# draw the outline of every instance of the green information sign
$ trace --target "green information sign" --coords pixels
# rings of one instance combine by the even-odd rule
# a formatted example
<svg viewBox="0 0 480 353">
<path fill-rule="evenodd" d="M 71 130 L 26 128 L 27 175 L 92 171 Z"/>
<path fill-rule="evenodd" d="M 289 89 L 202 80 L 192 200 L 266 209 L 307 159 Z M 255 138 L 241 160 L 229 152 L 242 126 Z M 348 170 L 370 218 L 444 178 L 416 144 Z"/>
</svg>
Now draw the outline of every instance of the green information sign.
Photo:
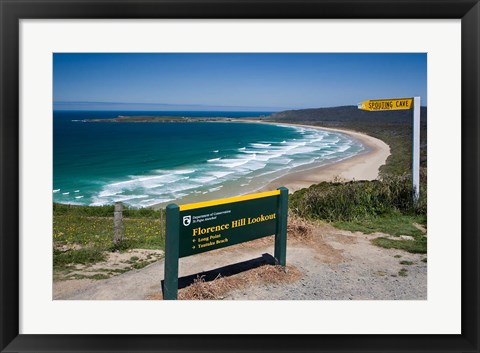
<svg viewBox="0 0 480 353">
<path fill-rule="evenodd" d="M 173 204 L 167 206 L 167 219 L 164 290 L 164 299 L 176 299 L 178 291 L 178 262 L 180 258 L 249 241 L 271 235 L 275 235 L 275 246 L 274 255 L 278 264 L 285 266 L 286 258 L 286 233 L 288 209 L 288 190 L 282 187 L 278 190 L 229 198 L 178 206 Z"/>
</svg>

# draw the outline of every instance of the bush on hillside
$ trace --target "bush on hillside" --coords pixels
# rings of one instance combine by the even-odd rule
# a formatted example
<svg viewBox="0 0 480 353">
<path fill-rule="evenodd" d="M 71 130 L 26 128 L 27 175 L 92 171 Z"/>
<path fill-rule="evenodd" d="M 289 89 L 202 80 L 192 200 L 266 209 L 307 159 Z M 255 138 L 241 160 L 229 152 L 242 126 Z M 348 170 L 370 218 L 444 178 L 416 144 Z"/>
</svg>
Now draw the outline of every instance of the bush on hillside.
<svg viewBox="0 0 480 353">
<path fill-rule="evenodd" d="M 290 206 L 293 211 L 300 216 L 308 218 L 320 219 L 328 221 L 349 221 L 371 216 L 379 216 L 397 211 L 407 214 L 426 214 L 426 199 L 425 184 L 422 190 L 419 200 L 415 203 L 413 199 L 411 176 L 393 176 L 384 178 L 383 180 L 367 181 L 335 182 L 334 183 L 324 182 L 296 192 L 290 198 Z"/>
</svg>

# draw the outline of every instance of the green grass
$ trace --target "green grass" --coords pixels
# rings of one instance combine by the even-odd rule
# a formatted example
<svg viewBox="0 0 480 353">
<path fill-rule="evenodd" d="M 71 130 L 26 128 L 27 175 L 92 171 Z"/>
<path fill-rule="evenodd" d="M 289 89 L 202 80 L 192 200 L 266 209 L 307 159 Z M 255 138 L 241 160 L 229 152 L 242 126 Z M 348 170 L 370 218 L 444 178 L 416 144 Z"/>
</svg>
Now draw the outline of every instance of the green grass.
<svg viewBox="0 0 480 353">
<path fill-rule="evenodd" d="M 414 262 L 405 260 L 398 262 L 403 265 L 407 265 L 409 266 L 414 264 Z"/>
<path fill-rule="evenodd" d="M 407 277 L 408 275 L 408 270 L 404 268 L 403 268 L 399 271 L 398 275 L 402 277 Z"/>
<path fill-rule="evenodd" d="M 163 212 L 150 209 L 126 209 L 123 214 L 124 238 L 120 244 L 113 246 L 113 206 L 92 207 L 88 206 L 74 206 L 53 204 L 53 240 L 55 250 L 64 247 L 71 250 L 64 251 L 54 250 L 53 264 L 55 270 L 65 270 L 68 265 L 75 264 L 91 264 L 105 260 L 105 252 L 112 251 L 126 251 L 133 248 L 163 250 L 165 246 L 165 218 Z"/>
<path fill-rule="evenodd" d="M 98 217 L 113 217 L 114 207 L 113 205 L 101 206 L 82 206 L 53 203 L 53 210 L 54 216 L 66 215 L 75 216 Z M 137 209 L 125 207 L 124 206 L 123 215 L 124 218 L 148 218 L 157 219 L 161 218 L 161 213 L 165 214 L 165 210 L 157 210 L 146 208 Z"/>
<path fill-rule="evenodd" d="M 57 251 L 59 250 L 54 250 L 53 262 L 54 268 L 64 268 L 70 264 L 81 264 L 85 265 L 100 262 L 105 260 L 105 256 L 101 249 L 95 248 L 84 248 L 77 250 L 71 250 L 63 252 Z"/>
<path fill-rule="evenodd" d="M 137 269 L 141 269 L 154 262 L 156 261 L 154 260 L 149 260 L 151 261 L 145 260 L 147 261 L 142 261 L 132 264 L 132 268 Z"/>
<path fill-rule="evenodd" d="M 366 234 L 370 234 L 376 232 L 380 232 L 395 236 L 406 235 L 416 237 L 423 236 L 423 232 L 416 228 L 413 223 L 425 224 L 425 216 L 421 215 L 404 215 L 397 211 L 389 214 L 376 217 L 368 216 L 362 219 L 357 219 L 350 221 L 341 221 L 333 222 L 333 225 L 338 228 L 354 232 L 359 231 Z"/>
<path fill-rule="evenodd" d="M 353 232 L 358 231 L 366 234 L 370 234 L 376 232 L 380 232 L 394 236 L 405 235 L 413 237 L 413 240 L 403 240 L 389 239 L 384 237 L 380 237 L 372 240 L 372 243 L 383 248 L 398 249 L 413 253 L 427 253 L 427 239 L 422 232 L 413 225 L 413 223 L 426 224 L 426 216 L 422 215 L 404 215 L 398 212 L 378 217 L 367 217 L 362 220 L 357 220 L 348 222 L 344 221 L 334 222 L 333 225 L 338 228 L 348 230 Z M 397 255 L 394 257 L 401 257 Z"/>
<path fill-rule="evenodd" d="M 427 253 L 427 239 L 425 236 L 421 236 L 412 241 L 413 240 L 394 240 L 382 237 L 377 238 L 370 241 L 375 245 L 385 248 L 390 249 L 398 249 L 406 251 L 412 253 L 418 253 L 423 254 Z"/>
<path fill-rule="evenodd" d="M 57 215 L 54 211 L 53 222 L 53 238 L 55 244 L 77 244 L 83 247 L 90 247 L 114 250 L 112 241 L 113 237 L 113 217 L 97 217 L 87 216 L 73 212 L 70 214 L 61 213 Z M 132 248 L 155 249 L 164 249 L 164 223 L 160 219 L 150 218 L 123 218 L 124 230 L 124 238 L 118 250 L 127 250 Z"/>
<path fill-rule="evenodd" d="M 110 278 L 111 276 L 107 274 L 102 274 L 84 275 L 77 274 L 70 276 L 70 279 L 78 279 L 76 280 L 85 279 L 102 280 Z"/>
</svg>

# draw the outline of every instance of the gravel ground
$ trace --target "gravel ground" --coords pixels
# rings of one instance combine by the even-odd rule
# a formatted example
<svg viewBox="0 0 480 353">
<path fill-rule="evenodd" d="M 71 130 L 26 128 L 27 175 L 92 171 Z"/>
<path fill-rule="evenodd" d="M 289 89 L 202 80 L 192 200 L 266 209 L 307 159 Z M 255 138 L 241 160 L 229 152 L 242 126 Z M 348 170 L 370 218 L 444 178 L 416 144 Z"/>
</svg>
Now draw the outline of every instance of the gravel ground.
<svg viewBox="0 0 480 353">
<path fill-rule="evenodd" d="M 370 244 L 369 240 L 371 236 L 356 234 L 352 235 L 329 235 L 325 243 L 331 245 L 333 252 L 338 251 L 336 258 L 310 247 L 296 246 L 289 249 L 287 260 L 289 264 L 294 266 L 305 275 L 297 282 L 289 284 L 266 284 L 231 292 L 225 299 L 240 300 L 244 299 L 301 300 L 396 300 L 427 300 L 427 263 L 423 262 L 425 255 L 411 254 L 403 251 L 379 248 Z M 338 238 L 343 236 L 352 238 L 347 238 L 350 242 L 342 243 Z M 408 261 L 412 265 L 401 265 L 400 261 Z"/>
</svg>

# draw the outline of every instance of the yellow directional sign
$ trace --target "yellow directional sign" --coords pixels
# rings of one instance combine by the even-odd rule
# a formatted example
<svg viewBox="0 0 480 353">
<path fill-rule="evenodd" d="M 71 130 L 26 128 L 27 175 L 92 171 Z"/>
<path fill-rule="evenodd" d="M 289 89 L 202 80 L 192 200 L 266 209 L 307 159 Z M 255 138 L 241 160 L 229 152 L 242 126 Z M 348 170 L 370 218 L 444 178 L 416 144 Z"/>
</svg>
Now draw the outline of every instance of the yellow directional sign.
<svg viewBox="0 0 480 353">
<path fill-rule="evenodd" d="M 358 109 L 370 111 L 375 111 L 398 110 L 407 110 L 413 108 L 413 98 L 396 98 L 392 99 L 368 100 L 358 104 Z"/>
</svg>

